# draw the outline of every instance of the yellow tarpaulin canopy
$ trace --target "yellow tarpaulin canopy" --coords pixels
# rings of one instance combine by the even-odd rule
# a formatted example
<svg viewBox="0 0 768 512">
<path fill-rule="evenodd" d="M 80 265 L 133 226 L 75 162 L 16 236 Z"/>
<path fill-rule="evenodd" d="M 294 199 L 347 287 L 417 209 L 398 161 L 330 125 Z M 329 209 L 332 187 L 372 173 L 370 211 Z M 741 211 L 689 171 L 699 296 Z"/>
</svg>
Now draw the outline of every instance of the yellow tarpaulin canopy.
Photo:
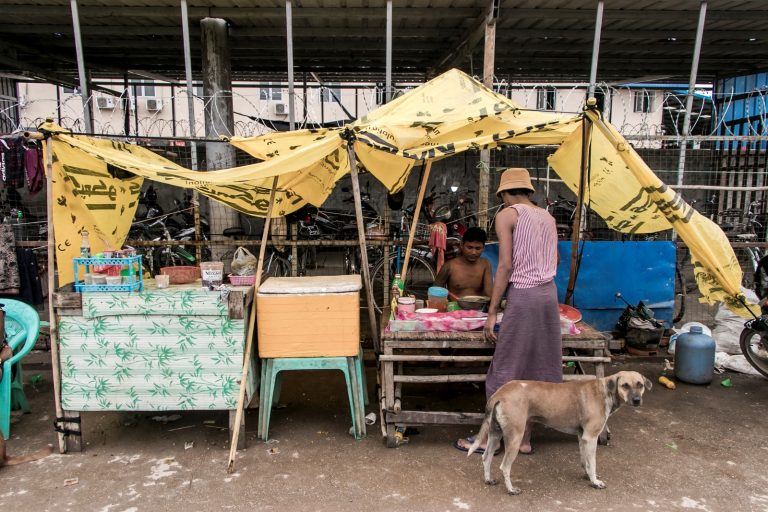
<svg viewBox="0 0 768 512">
<path fill-rule="evenodd" d="M 525 110 L 458 70 L 451 70 L 381 107 L 343 128 L 274 133 L 252 138 L 233 138 L 230 143 L 264 161 L 251 165 L 209 172 L 193 172 L 136 145 L 57 133 L 53 138 L 57 203 L 54 208 L 58 256 L 69 262 L 77 251 L 78 230 L 94 226 L 106 245 L 119 246 L 128 230 L 135 210 L 140 178 L 121 179 L 111 176 L 110 168 L 123 169 L 140 177 L 192 189 L 245 213 L 265 216 L 273 176 L 279 176 L 275 216 L 283 216 L 308 203 L 319 206 L 329 195 L 337 180 L 349 172 L 346 144 L 353 145 L 359 164 L 371 173 L 391 191 L 402 189 L 414 165 L 475 149 L 493 148 L 505 144 L 549 144 L 561 146 L 549 160 L 553 169 L 573 191 L 579 190 L 584 116 Z M 584 199 L 613 229 L 626 233 L 650 233 L 674 228 L 689 246 L 703 301 L 723 300 L 735 309 L 740 303 L 741 271 L 728 241 L 717 226 L 701 216 L 658 179 L 613 127 L 591 112 L 587 113 L 595 127 L 591 136 L 590 180 Z M 79 220 L 65 221 L 72 207 L 80 212 Z M 66 270 L 59 275 L 64 283 L 72 280 Z M 115 207 L 104 207 L 107 197 Z M 42 126 L 56 132 L 56 126 Z"/>
</svg>

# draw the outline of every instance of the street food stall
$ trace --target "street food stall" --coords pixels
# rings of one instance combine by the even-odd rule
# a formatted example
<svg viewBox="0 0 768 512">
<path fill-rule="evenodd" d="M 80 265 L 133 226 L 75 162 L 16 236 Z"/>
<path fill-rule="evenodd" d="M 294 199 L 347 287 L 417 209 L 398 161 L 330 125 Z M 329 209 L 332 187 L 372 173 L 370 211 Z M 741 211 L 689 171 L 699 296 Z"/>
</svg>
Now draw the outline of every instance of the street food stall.
<svg viewBox="0 0 768 512">
<path fill-rule="evenodd" d="M 476 330 L 465 331 L 447 330 L 392 330 L 393 325 L 410 321 L 388 320 L 391 311 L 387 308 L 383 311 L 380 334 L 382 353 L 379 357 L 379 379 L 381 388 L 380 405 L 382 428 L 386 433 L 386 443 L 389 448 L 399 446 L 395 428 L 402 426 L 453 424 L 480 424 L 485 416 L 482 412 L 433 410 L 428 407 L 415 409 L 404 403 L 402 385 L 430 385 L 442 383 L 469 382 L 485 382 L 487 366 L 492 359 L 494 345 L 485 340 L 482 328 L 486 318 L 477 315 Z M 610 362 L 607 337 L 583 322 L 576 322 L 572 334 L 563 334 L 564 363 L 572 363 L 576 369 L 584 363 L 594 364 L 594 374 L 570 373 L 564 375 L 564 380 L 599 378 L 604 377 L 604 365 Z M 569 353 L 577 350 L 584 352 L 581 356 Z M 425 366 L 430 366 L 432 371 L 423 371 Z M 461 315 L 468 315 L 475 311 L 465 311 Z M 439 370 L 434 370 L 435 363 L 439 363 Z M 408 329 L 419 327 L 415 325 L 407 325 Z M 470 324 L 461 327 L 474 327 Z"/>
<path fill-rule="evenodd" d="M 528 111 L 457 70 L 450 70 L 342 128 L 270 133 L 249 139 L 231 138 L 230 143 L 261 160 L 255 164 L 209 172 L 195 172 L 135 144 L 73 135 L 49 122 L 40 127 L 47 159 L 49 240 L 48 252 L 58 260 L 59 285 L 73 282 L 71 263 L 77 256 L 79 235 L 85 228 L 94 235 L 93 253 L 122 246 L 131 225 L 143 179 L 191 189 L 243 213 L 271 218 L 287 215 L 308 204 L 321 205 L 342 175 L 351 174 L 369 327 L 376 354 L 381 356 L 385 424 L 428 422 L 429 417 L 403 416 L 402 403 L 397 403 L 398 384 L 419 381 L 418 376 L 405 373 L 407 355 L 399 352 L 401 344 L 422 344 L 426 347 L 488 348 L 476 333 L 431 333 L 420 338 L 411 333 L 382 331 L 375 314 L 358 179 L 359 169 L 367 170 L 391 192 L 401 191 L 414 167 L 423 166 L 424 172 L 402 269 L 404 280 L 431 162 L 471 150 L 486 150 L 509 144 L 559 146 L 547 163 L 580 199 L 574 222 L 574 249 L 579 245 L 581 205 L 588 205 L 616 231 L 638 234 L 674 229 L 690 249 L 703 301 L 723 301 L 742 314 L 748 309 L 740 292 L 741 270 L 729 244 L 720 228 L 694 210 L 658 178 L 592 104 L 580 114 Z M 52 293 L 50 307 L 55 396 L 60 451 L 66 451 L 63 434 L 76 428 L 61 400 L 74 400 L 62 376 L 68 362 L 59 355 L 60 341 L 56 339 L 58 317 L 63 321 L 65 344 L 79 335 L 65 313 L 80 317 L 90 331 L 102 327 L 100 312 L 81 311 L 86 304 Z M 238 328 L 231 357 L 242 365 L 228 469 L 232 467 L 253 368 L 253 345 L 256 303 L 245 290 L 236 302 L 244 310 L 242 319 L 232 315 L 227 298 L 227 312 L 218 314 L 220 325 L 235 321 Z M 584 325 L 583 336 L 566 342 L 594 353 L 587 357 L 604 358 L 605 342 Z M 261 275 L 270 220 L 266 221 L 255 275 Z M 568 292 L 573 292 L 579 251 L 573 249 Z M 488 172 L 484 168 L 479 191 L 483 199 L 488 197 Z M 211 306 L 222 298 L 216 291 L 199 299 Z M 54 290 L 54 257 L 49 258 L 49 287 Z M 232 337 L 224 337 L 219 342 L 232 343 Z M 438 357 L 418 353 L 410 357 Z M 93 406 L 90 400 L 77 407 Z M 605 359 L 591 361 L 601 365 Z"/>
</svg>

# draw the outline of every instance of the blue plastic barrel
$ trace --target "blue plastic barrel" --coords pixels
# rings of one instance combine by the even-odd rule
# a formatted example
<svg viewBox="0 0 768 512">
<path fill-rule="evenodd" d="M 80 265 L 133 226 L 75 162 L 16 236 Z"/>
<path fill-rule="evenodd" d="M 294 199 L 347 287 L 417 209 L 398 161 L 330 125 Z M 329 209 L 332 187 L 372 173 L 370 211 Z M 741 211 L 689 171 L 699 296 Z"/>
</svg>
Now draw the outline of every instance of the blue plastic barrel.
<svg viewBox="0 0 768 512">
<path fill-rule="evenodd" d="M 711 337 L 703 333 L 701 326 L 692 326 L 689 332 L 683 333 L 677 337 L 675 352 L 675 377 L 681 381 L 693 384 L 708 384 L 713 380 L 716 343 Z"/>
</svg>

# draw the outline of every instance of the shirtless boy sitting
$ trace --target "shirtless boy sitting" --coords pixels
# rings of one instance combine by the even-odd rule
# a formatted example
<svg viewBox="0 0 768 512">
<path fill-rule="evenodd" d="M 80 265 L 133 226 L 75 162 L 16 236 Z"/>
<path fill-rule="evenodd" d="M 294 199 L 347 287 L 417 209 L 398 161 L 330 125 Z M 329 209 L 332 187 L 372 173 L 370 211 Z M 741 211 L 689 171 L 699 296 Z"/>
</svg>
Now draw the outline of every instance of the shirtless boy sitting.
<svg viewBox="0 0 768 512">
<path fill-rule="evenodd" d="M 435 280 L 435 285 L 447 288 L 449 292 L 449 299 L 454 300 L 465 296 L 480 295 L 490 297 L 492 290 L 492 272 L 489 260 L 481 257 L 487 237 L 485 231 L 477 227 L 472 227 L 467 230 L 463 236 L 459 256 L 452 260 L 447 261 L 442 267 Z"/>
</svg>

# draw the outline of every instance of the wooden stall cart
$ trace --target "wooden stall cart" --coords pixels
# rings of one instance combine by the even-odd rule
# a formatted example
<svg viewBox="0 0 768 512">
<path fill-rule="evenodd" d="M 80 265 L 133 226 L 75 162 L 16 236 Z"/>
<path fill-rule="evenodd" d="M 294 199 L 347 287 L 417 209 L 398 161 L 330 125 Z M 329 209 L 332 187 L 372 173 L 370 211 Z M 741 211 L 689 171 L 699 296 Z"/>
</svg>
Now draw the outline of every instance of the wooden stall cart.
<svg viewBox="0 0 768 512">
<path fill-rule="evenodd" d="M 436 332 L 414 331 L 386 332 L 387 321 L 383 319 L 380 334 L 382 353 L 379 357 L 381 395 L 380 400 L 382 425 L 386 428 L 386 440 L 388 448 L 397 446 L 395 434 L 397 426 L 411 426 L 437 424 L 481 424 L 484 413 L 476 412 L 455 412 L 409 409 L 402 404 L 402 384 L 426 384 L 464 382 L 485 382 L 487 366 L 493 357 L 490 353 L 494 345 L 485 341 L 482 331 L 458 332 Z M 583 374 L 564 374 L 564 380 L 600 378 L 604 376 L 604 364 L 610 362 L 607 352 L 608 344 L 606 337 L 582 321 L 576 325 L 581 332 L 577 335 L 563 335 L 563 348 L 569 352 L 573 349 L 584 349 L 591 351 L 592 355 L 563 355 L 563 362 L 574 361 L 579 368 L 582 362 L 594 363 L 595 375 Z M 439 374 L 414 371 L 426 363 L 451 363 L 449 366 L 439 368 Z M 465 373 L 466 368 L 457 368 L 452 363 L 485 363 L 474 373 Z M 436 349 L 458 349 L 464 354 L 470 351 L 478 351 L 474 355 L 436 355 Z M 383 310 L 382 319 L 389 318 L 389 310 Z M 606 443 L 607 437 L 603 435 L 601 441 Z"/>
<path fill-rule="evenodd" d="M 65 420 L 58 423 L 65 431 L 68 451 L 82 450 L 80 411 L 142 411 L 229 410 L 232 430 L 237 402 L 250 304 L 253 298 L 253 287 L 233 287 L 227 292 L 202 290 L 199 282 L 156 290 L 151 282 L 142 293 L 57 291 L 53 299 L 58 323 L 61 375 L 61 399 Z M 257 389 L 256 358 L 252 358 L 247 384 L 247 404 Z"/>
</svg>

